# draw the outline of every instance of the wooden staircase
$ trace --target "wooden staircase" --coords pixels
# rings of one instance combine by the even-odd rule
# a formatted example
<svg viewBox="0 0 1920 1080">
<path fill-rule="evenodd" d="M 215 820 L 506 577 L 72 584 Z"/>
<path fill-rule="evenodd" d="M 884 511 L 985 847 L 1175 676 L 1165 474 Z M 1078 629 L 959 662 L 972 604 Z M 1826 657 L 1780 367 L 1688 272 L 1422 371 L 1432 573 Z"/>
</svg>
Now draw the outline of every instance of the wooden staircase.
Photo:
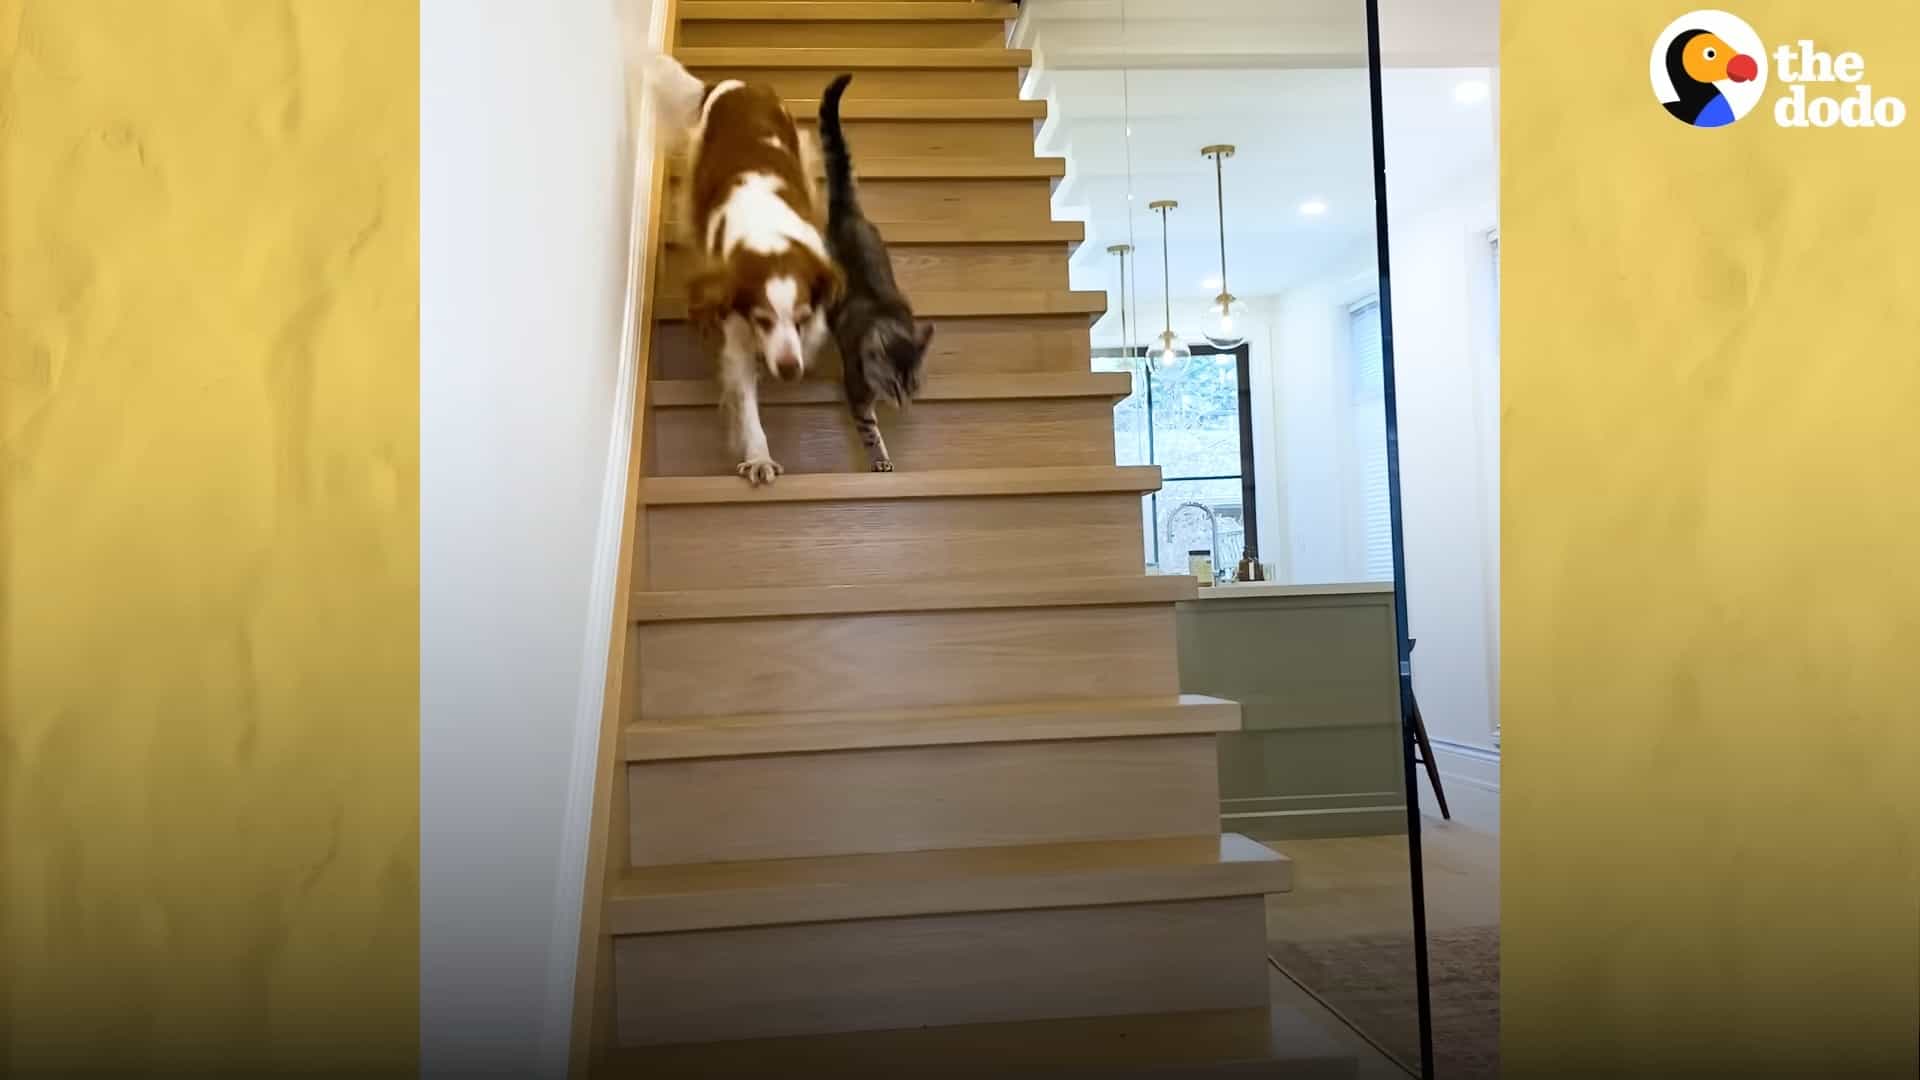
<svg viewBox="0 0 1920 1080">
<path fill-rule="evenodd" d="M 951 1076 L 1255 1069 L 1261 1075 L 1346 1075 L 1352 1061 L 1288 1051 L 1271 1030 L 1263 894 L 1289 888 L 1289 862 L 1249 839 L 1219 835 L 1215 737 L 1239 727 L 1238 705 L 1178 693 L 1173 604 L 1194 594 L 1193 580 L 1143 574 L 1140 496 L 1159 487 L 1158 469 L 1114 466 L 1111 406 L 1130 391 L 1129 375 L 1089 371 L 1088 328 L 1105 296 L 1068 289 L 1067 259 L 1082 227 L 1049 220 L 1049 193 L 1064 163 L 1034 158 L 1032 132 L 1045 107 L 1017 98 L 1025 52 L 1003 48 L 1014 4 L 914 0 L 885 3 L 680 0 L 675 53 L 697 74 L 773 83 L 802 123 L 813 123 L 818 92 L 840 71 L 856 73 L 843 112 L 867 211 L 888 238 L 899 279 L 937 331 L 921 400 L 881 422 L 900 472 L 871 474 L 830 369 L 816 382 L 762 388 L 770 449 L 788 474 L 760 490 L 734 476 L 708 366 L 684 324 L 684 254 L 665 243 L 654 255 L 631 526 L 583 931 L 574 1067 L 606 1075 L 892 1075 L 948 1069 Z"/>
</svg>

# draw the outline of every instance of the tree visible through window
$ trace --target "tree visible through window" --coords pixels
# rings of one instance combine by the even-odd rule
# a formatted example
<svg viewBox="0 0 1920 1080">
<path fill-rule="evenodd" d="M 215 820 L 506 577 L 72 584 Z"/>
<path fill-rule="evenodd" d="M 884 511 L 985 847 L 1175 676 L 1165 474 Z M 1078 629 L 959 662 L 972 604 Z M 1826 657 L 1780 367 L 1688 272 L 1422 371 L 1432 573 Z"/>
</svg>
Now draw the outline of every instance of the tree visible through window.
<svg viewBox="0 0 1920 1080">
<path fill-rule="evenodd" d="M 1211 512 L 1219 533 L 1218 570 L 1233 570 L 1251 537 L 1257 538 L 1254 504 L 1250 413 L 1246 409 L 1249 347 L 1227 350 L 1195 344 L 1192 357 L 1169 369 L 1149 371 L 1142 352 L 1105 351 L 1095 358 L 1096 369 L 1132 371 L 1135 376 L 1134 393 L 1118 405 L 1115 412 L 1116 457 L 1120 464 L 1156 464 L 1162 467 L 1162 489 L 1143 498 L 1142 516 L 1146 562 L 1169 572 L 1185 572 L 1190 550 L 1210 549 L 1212 534 L 1207 514 L 1191 507 L 1174 515 L 1186 503 L 1198 503 Z"/>
</svg>

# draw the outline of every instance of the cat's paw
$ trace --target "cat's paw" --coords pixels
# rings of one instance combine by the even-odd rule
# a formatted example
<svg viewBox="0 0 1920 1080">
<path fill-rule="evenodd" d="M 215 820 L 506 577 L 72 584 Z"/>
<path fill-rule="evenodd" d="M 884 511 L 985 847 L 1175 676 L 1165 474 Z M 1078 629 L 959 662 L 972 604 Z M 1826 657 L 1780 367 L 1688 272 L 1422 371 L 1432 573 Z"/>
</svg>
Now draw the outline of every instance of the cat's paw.
<svg viewBox="0 0 1920 1080">
<path fill-rule="evenodd" d="M 889 460 L 882 460 L 873 462 L 872 467 L 872 471 L 882 473 L 890 473 L 895 471 L 893 463 Z"/>
<path fill-rule="evenodd" d="M 745 460 L 736 466 L 736 473 L 746 479 L 755 487 L 772 484 L 776 477 L 784 473 L 784 467 L 769 458 Z"/>
</svg>

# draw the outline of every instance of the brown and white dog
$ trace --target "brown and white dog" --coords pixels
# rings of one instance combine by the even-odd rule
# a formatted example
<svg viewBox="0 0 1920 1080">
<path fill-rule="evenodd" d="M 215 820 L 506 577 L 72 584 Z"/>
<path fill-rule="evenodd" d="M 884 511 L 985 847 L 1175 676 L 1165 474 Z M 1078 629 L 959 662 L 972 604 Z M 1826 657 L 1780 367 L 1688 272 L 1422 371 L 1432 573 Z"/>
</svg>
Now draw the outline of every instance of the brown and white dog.
<svg viewBox="0 0 1920 1080">
<path fill-rule="evenodd" d="M 683 225 L 689 247 L 700 254 L 700 266 L 689 281 L 688 316 L 716 352 L 723 410 L 730 417 L 732 442 L 741 459 L 735 471 L 755 485 L 771 483 L 784 469 L 771 458 L 758 412 L 757 385 L 761 370 L 780 380 L 797 380 L 830 337 L 826 315 L 843 284 L 822 240 L 812 161 L 780 96 L 771 88 L 728 79 L 707 86 L 673 59 L 651 54 L 642 61 L 663 133 L 687 146 L 688 168 L 681 192 Z"/>
</svg>

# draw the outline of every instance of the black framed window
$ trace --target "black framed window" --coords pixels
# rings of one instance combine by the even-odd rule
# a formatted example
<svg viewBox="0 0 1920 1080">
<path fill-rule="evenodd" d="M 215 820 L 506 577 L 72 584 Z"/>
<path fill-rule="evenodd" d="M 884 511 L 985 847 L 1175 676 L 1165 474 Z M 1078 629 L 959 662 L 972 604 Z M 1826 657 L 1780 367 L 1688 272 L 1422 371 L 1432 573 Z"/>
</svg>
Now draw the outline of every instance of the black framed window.
<svg viewBox="0 0 1920 1080">
<path fill-rule="evenodd" d="M 1162 467 L 1162 489 L 1143 498 L 1142 522 L 1145 562 L 1171 572 L 1185 572 L 1190 550 L 1210 549 L 1213 532 L 1208 511 L 1219 532 L 1216 571 L 1232 571 L 1246 549 L 1258 550 L 1250 381 L 1250 348 L 1245 344 L 1226 350 L 1205 343 L 1192 345 L 1192 356 L 1171 368 L 1149 367 L 1144 350 L 1102 349 L 1095 352 L 1094 367 L 1104 370 L 1128 370 L 1135 374 L 1133 393 L 1115 408 L 1116 459 L 1120 465 L 1153 464 Z M 1182 507 L 1189 503 L 1199 503 L 1206 511 Z"/>
</svg>

